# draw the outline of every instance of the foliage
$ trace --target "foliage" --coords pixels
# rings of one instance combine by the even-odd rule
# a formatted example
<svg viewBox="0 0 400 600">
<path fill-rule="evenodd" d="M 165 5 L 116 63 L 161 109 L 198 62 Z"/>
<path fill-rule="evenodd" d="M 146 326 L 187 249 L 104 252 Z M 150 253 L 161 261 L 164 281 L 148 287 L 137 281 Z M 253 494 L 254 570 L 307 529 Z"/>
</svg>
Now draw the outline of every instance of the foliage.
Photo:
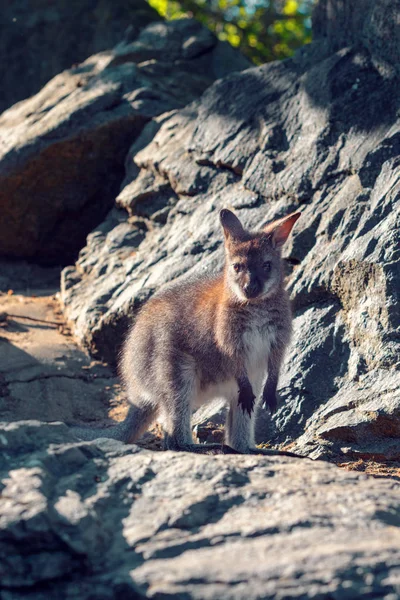
<svg viewBox="0 0 400 600">
<path fill-rule="evenodd" d="M 296 49 L 311 40 L 311 10 L 315 0 L 148 0 L 151 5 L 163 16 L 168 19 L 180 18 L 184 16 L 191 16 L 200 21 L 211 30 L 222 40 L 227 40 L 232 46 L 239 47 L 245 55 L 257 64 L 272 60 L 285 58 L 293 54 Z"/>
</svg>

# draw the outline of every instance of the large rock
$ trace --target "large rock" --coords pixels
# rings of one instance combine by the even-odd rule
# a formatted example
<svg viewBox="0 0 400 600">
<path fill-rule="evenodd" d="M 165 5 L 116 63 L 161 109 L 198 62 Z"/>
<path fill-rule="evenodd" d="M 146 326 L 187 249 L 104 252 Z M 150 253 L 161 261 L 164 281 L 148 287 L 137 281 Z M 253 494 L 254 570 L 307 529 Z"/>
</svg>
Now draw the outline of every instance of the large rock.
<svg viewBox="0 0 400 600">
<path fill-rule="evenodd" d="M 248 65 L 247 61 L 229 46 L 220 42 L 207 30 L 194 20 L 184 19 L 168 23 L 155 23 L 144 29 L 134 41 L 125 41 L 111 50 L 92 56 L 83 63 L 58 75 L 35 96 L 14 106 L 0 116 L 0 205 L 2 209 L 0 224 L 0 255 L 30 259 L 50 264 L 67 264 L 75 259 L 90 230 L 103 220 L 112 205 L 124 176 L 124 160 L 130 146 L 148 121 L 157 115 L 184 106 L 202 93 L 216 78 Z"/>
<path fill-rule="evenodd" d="M 168 452 L 156 453 L 102 439 L 97 445 L 74 441 L 63 424 L 44 425 L 34 421 L 0 425 L 0 472 L 2 503 L 0 519 L 0 587 L 2 600 L 40 600 L 61 598 L 66 600 L 166 598 L 240 600 L 306 598 L 384 598 L 391 600 L 400 597 L 400 484 L 394 480 L 373 479 L 359 474 L 346 472 L 326 463 L 278 457 L 212 456 Z"/>
<path fill-rule="evenodd" d="M 150 7 L 145 0 L 121 0 L 93 2 L 92 0 L 54 0 L 50 3 L 42 0 L 8 0 L 0 5 L 0 55 L 2 59 L 0 66 L 0 80 L 2 84 L 2 91 L 0 99 L 0 113 L 17 102 L 35 94 L 53 77 L 62 71 L 98 52 L 110 48 L 120 41 L 123 35 L 133 35 L 151 22 L 160 18 L 156 11 Z"/>
<path fill-rule="evenodd" d="M 65 310 L 78 338 L 96 355 L 115 361 L 122 336 L 139 306 L 156 291 L 188 274 L 219 268 L 223 258 L 218 209 L 225 205 L 233 206 L 247 225 L 258 227 L 269 220 L 294 210 L 303 211 L 286 251 L 294 309 L 294 337 L 281 382 L 282 406 L 272 421 L 262 412 L 259 421 L 259 439 L 277 444 L 293 443 L 296 450 L 314 456 L 354 455 L 393 459 L 400 459 L 399 301 L 400 277 L 399 267 L 400 139 L 398 62 L 393 40 L 385 37 L 391 23 L 400 17 L 400 2 L 391 3 L 391 10 L 385 14 L 386 0 L 369 3 L 360 36 L 350 35 L 348 48 L 342 35 L 343 24 L 355 31 L 354 20 L 361 10 L 361 3 L 320 2 L 316 19 L 315 40 L 291 59 L 246 70 L 217 81 L 198 101 L 176 113 L 153 119 L 130 149 L 125 185 L 106 221 L 90 235 L 76 265 L 64 270 L 62 294 Z M 143 242 L 132 251 L 131 239 L 137 239 L 138 231 L 145 231 Z M 324 11 L 330 15 L 330 21 L 323 20 Z"/>
</svg>

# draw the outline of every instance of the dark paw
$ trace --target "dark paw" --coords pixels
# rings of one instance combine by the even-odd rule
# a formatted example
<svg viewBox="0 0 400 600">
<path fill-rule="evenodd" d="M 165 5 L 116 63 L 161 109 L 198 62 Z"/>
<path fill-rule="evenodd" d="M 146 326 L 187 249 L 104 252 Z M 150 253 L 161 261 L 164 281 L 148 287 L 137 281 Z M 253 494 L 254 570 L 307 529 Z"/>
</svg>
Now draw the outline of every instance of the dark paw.
<svg viewBox="0 0 400 600">
<path fill-rule="evenodd" d="M 269 392 L 263 394 L 263 406 L 267 409 L 269 409 L 271 414 L 274 414 L 277 410 L 278 407 L 280 403 L 278 394 L 275 392 Z"/>
<path fill-rule="evenodd" d="M 250 385 L 249 386 L 241 387 L 239 389 L 238 405 L 242 408 L 243 412 L 247 412 L 251 417 L 252 411 L 253 413 L 256 398 Z"/>
</svg>

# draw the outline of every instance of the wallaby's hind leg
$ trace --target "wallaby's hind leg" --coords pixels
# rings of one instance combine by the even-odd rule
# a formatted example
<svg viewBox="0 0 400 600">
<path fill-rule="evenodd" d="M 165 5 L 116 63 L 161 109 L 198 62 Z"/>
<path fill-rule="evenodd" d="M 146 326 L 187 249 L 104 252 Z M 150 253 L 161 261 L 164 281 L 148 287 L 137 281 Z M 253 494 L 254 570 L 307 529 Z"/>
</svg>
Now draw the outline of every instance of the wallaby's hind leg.
<svg viewBox="0 0 400 600">
<path fill-rule="evenodd" d="M 227 445 L 240 453 L 249 453 L 251 449 L 255 448 L 255 439 L 254 435 L 255 421 L 255 410 L 253 410 L 250 416 L 246 410 L 245 412 L 238 403 L 238 399 L 236 398 L 231 400 L 226 422 L 225 431 L 225 440 Z"/>
<path fill-rule="evenodd" d="M 139 398 L 136 402 L 136 404 L 130 406 L 128 414 L 125 420 L 119 425 L 126 430 L 125 439 L 127 443 L 133 443 L 140 439 L 144 433 L 148 430 L 157 417 L 157 408 L 154 404 L 147 402 L 142 398 Z"/>
<path fill-rule="evenodd" d="M 223 449 L 220 444 L 197 444 L 193 442 L 193 439 L 191 427 L 191 409 L 188 415 L 186 409 L 185 412 L 181 411 L 179 415 L 167 418 L 164 427 L 164 449 L 168 450 L 194 452 L 204 454 L 214 454 L 229 453 L 227 449 Z"/>
<path fill-rule="evenodd" d="M 199 454 L 230 454 L 235 453 L 233 449 L 226 446 L 221 446 L 221 444 L 197 444 L 193 442 L 193 439 L 191 427 L 191 410 L 189 417 L 181 414 L 179 419 L 166 419 L 163 445 L 166 450 L 193 452 Z"/>
<path fill-rule="evenodd" d="M 163 388 L 162 392 L 163 400 L 160 404 L 163 409 L 164 449 L 177 450 L 185 449 L 189 446 L 193 445 L 193 440 L 191 428 L 191 420 L 193 403 L 196 392 L 196 375 L 195 366 L 186 355 L 175 356 L 175 367 L 171 370 L 169 382 L 167 378 L 162 381 Z"/>
<path fill-rule="evenodd" d="M 164 448 L 170 450 L 177 450 L 184 449 L 188 446 L 193 445 L 193 440 L 191 428 L 191 404 L 183 401 L 179 402 L 173 401 L 168 403 L 168 408 L 165 412 L 164 421 Z M 173 406 L 172 411 L 170 407 L 171 403 Z"/>
<path fill-rule="evenodd" d="M 194 444 L 193 439 L 191 425 L 192 410 L 194 398 L 196 393 L 196 380 L 195 369 L 190 369 L 182 362 L 183 367 L 181 371 L 176 374 L 174 383 L 168 386 L 167 395 L 163 403 L 164 409 L 164 449 L 178 451 L 194 452 L 200 454 L 223 454 L 234 453 L 233 449 L 217 444 Z"/>
<path fill-rule="evenodd" d="M 106 428 L 76 427 L 71 427 L 71 432 L 82 440 L 93 440 L 99 438 L 108 438 L 117 440 L 126 443 L 135 443 L 147 429 L 151 423 L 155 420 L 157 413 L 156 407 L 142 399 L 138 398 L 136 402 L 130 406 L 127 416 L 123 421 L 111 427 Z"/>
</svg>

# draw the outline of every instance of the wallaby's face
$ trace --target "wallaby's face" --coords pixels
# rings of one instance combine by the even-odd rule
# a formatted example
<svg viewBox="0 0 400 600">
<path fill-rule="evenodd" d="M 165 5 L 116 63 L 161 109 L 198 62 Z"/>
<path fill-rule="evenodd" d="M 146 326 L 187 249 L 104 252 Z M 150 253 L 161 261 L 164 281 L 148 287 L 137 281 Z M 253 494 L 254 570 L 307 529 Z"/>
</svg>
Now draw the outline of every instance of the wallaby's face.
<svg viewBox="0 0 400 600">
<path fill-rule="evenodd" d="M 236 296 L 243 301 L 256 301 L 268 297 L 279 287 L 283 278 L 283 267 L 281 257 L 281 249 L 300 213 L 295 213 L 266 226 L 261 232 L 251 233 L 245 230 L 237 217 L 227 209 L 223 209 L 220 214 L 221 222 L 224 230 L 226 261 L 226 275 L 229 286 Z"/>
<path fill-rule="evenodd" d="M 266 296 L 280 283 L 282 276 L 282 266 L 279 254 L 269 243 L 265 235 L 265 239 L 259 238 L 246 242 L 229 244 L 226 248 L 227 266 L 227 273 L 230 286 L 241 299 L 246 300 L 252 300 Z"/>
</svg>

